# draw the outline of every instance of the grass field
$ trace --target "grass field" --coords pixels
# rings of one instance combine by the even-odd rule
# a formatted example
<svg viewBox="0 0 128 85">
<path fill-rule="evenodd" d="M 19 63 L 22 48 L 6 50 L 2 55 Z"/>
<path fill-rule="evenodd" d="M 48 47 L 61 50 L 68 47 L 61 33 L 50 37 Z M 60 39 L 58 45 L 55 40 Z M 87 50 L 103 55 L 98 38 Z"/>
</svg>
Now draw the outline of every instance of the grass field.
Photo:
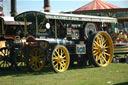
<svg viewBox="0 0 128 85">
<path fill-rule="evenodd" d="M 53 73 L 55 72 L 48 70 L 43 71 L 45 72 L 21 72 L 13 70 L 0 71 L 0 85 L 128 85 L 128 64 L 112 64 L 108 66 L 103 68 L 85 67 L 84 68 L 80 67 L 76 67 L 68 68 L 70 69 L 63 73 Z"/>
</svg>

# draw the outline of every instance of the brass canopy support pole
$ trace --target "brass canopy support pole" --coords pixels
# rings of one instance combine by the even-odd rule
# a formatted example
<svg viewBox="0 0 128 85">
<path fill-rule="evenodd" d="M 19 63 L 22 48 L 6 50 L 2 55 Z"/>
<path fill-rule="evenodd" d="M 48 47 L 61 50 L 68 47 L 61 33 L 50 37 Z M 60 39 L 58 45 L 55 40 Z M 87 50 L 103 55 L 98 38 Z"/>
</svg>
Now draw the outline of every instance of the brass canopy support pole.
<svg viewBox="0 0 128 85">
<path fill-rule="evenodd" d="M 27 20 L 24 16 L 24 24 L 25 22 L 24 27 L 24 34 L 26 37 L 27 33 Z"/>
<path fill-rule="evenodd" d="M 55 37 L 57 40 L 57 24 L 55 19 Z"/>
<path fill-rule="evenodd" d="M 2 35 L 4 35 L 5 34 L 4 29 L 4 20 L 0 20 L 2 21 Z"/>
<path fill-rule="evenodd" d="M 36 35 L 38 36 L 39 35 L 38 30 L 38 26 L 39 28 L 38 23 L 38 17 L 36 15 Z"/>
<path fill-rule="evenodd" d="M 102 31 L 104 31 L 103 26 L 104 28 L 104 22 L 102 22 Z"/>
</svg>

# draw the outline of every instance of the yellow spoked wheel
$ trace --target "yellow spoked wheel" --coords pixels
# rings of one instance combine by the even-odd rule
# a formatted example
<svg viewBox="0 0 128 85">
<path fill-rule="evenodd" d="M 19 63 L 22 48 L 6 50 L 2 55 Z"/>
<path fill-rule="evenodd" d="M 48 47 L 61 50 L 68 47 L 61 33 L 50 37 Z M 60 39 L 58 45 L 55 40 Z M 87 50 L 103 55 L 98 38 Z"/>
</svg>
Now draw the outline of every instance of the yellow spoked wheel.
<svg viewBox="0 0 128 85">
<path fill-rule="evenodd" d="M 103 67 L 109 65 L 111 63 L 113 55 L 113 45 L 111 37 L 107 34 L 109 33 L 103 32 L 99 32 L 96 34 L 94 34 L 90 36 L 88 43 L 88 49 L 87 50 L 90 61 L 96 66 Z"/>
<path fill-rule="evenodd" d="M 12 67 L 12 63 L 11 59 L 12 61 L 10 54 L 11 53 L 9 49 L 5 47 L 3 48 L 1 48 L 0 51 L 0 69 L 7 69 L 11 67 Z"/>
<path fill-rule="evenodd" d="M 33 48 L 30 52 L 29 57 L 29 65 L 31 70 L 34 71 L 41 71 L 43 68 L 45 64 L 46 58 L 45 60 L 46 56 L 45 54 L 44 54 L 42 49 L 38 47 Z"/>
<path fill-rule="evenodd" d="M 69 66 L 70 60 L 70 58 L 68 50 L 63 46 L 59 46 L 61 45 L 57 46 L 56 47 L 53 51 L 51 59 L 52 66 L 55 72 L 63 72 L 67 70 Z"/>
</svg>

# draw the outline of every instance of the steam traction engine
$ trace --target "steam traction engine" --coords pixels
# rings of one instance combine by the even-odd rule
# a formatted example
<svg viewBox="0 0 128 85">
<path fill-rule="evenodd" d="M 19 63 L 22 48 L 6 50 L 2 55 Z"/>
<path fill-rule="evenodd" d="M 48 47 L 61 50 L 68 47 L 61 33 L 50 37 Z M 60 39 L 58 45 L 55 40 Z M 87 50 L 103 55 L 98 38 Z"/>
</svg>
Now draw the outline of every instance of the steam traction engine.
<svg viewBox="0 0 128 85">
<path fill-rule="evenodd" d="M 96 66 L 101 67 L 107 66 L 107 65 L 111 63 L 113 54 L 113 44 L 111 38 L 108 34 L 107 32 L 103 31 L 103 23 L 112 24 L 110 23 L 115 23 L 118 21 L 114 18 L 106 17 L 101 17 L 82 15 L 68 14 L 54 13 L 50 13 L 33 11 L 29 11 L 20 14 L 15 17 L 15 21 L 18 22 L 22 22 L 24 26 L 20 26 L 19 25 L 20 29 L 16 28 L 16 32 L 15 39 L 10 40 L 12 41 L 11 45 L 8 40 L 3 36 L 7 35 L 2 32 L 2 38 L 6 39 L 6 44 L 10 50 L 10 53 L 13 54 L 11 58 L 11 60 L 14 62 L 10 62 L 18 68 L 23 70 L 30 69 L 33 71 L 38 71 L 42 70 L 44 66 L 48 63 L 50 63 L 53 68 L 54 72 L 63 72 L 68 69 L 70 63 L 71 64 L 75 62 L 73 61 L 76 61 L 81 64 L 84 64 L 88 58 L 90 62 Z M 2 30 L 6 30 L 3 27 Z"/>
<path fill-rule="evenodd" d="M 0 51 L 0 69 L 5 69 L 9 68 L 13 66 L 13 62 L 14 56 L 13 58 L 14 53 L 13 55 L 14 51 L 14 47 L 12 46 L 14 46 L 14 42 L 15 42 L 21 37 L 23 37 L 23 35 L 21 35 L 21 31 L 23 32 L 24 24 L 25 26 L 24 22 L 22 22 L 14 21 L 14 18 L 12 17 L 0 17 L 0 46 L 1 44 Z M 32 23 L 28 23 L 27 21 L 26 25 L 28 25 Z"/>
</svg>

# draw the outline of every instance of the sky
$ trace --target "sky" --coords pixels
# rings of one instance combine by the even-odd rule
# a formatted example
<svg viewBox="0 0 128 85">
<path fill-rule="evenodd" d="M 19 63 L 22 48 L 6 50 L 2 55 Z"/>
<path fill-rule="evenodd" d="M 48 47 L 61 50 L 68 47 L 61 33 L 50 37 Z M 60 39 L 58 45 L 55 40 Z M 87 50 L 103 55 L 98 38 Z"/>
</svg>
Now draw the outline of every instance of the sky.
<svg viewBox="0 0 128 85">
<path fill-rule="evenodd" d="M 66 11 L 64 12 L 69 11 L 73 11 L 82 6 L 89 3 L 90 2 L 94 0 L 50 0 L 51 10 L 51 12 L 57 12 Z M 42 11 L 43 9 L 44 0 L 17 0 L 17 13 L 19 14 L 25 11 Z M 102 0 L 108 3 L 110 3 L 114 5 L 118 6 L 122 8 L 128 8 L 128 4 L 127 6 L 128 0 Z M 10 16 L 10 0 L 4 0 L 3 5 L 4 9 L 4 13 L 6 16 Z"/>
</svg>

